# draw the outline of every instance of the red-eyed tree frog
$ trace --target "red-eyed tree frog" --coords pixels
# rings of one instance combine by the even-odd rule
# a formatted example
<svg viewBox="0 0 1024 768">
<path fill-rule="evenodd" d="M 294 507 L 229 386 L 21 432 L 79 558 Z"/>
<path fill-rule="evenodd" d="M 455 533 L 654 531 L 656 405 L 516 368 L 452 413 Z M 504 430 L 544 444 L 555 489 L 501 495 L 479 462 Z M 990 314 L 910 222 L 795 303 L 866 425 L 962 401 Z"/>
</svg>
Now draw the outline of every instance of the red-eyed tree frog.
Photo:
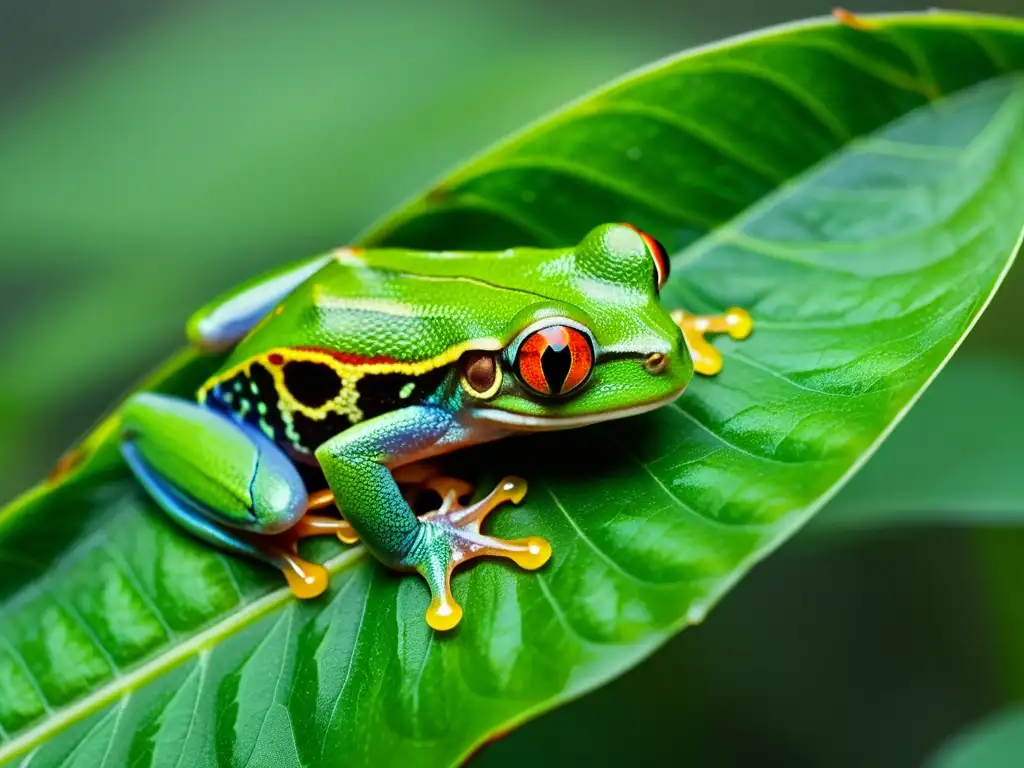
<svg viewBox="0 0 1024 768">
<path fill-rule="evenodd" d="M 506 477 L 485 499 L 465 507 L 457 501 L 471 488 L 460 481 L 430 475 L 423 461 L 454 450 L 524 432 L 567 429 L 635 415 L 669 403 L 682 394 L 694 371 L 711 375 L 721 368 L 721 356 L 705 339 L 705 333 L 726 332 L 740 340 L 751 332 L 750 315 L 737 307 L 712 317 L 665 310 L 658 299 L 671 265 L 662 245 L 629 224 L 596 226 L 575 248 L 517 248 L 496 252 L 424 252 L 395 249 L 341 248 L 252 280 L 200 310 L 188 323 L 188 339 L 204 351 L 227 353 L 226 361 L 191 400 L 145 392 L 130 397 L 122 412 L 122 452 L 131 470 L 160 507 L 183 528 L 209 543 L 280 568 L 297 597 L 314 598 L 328 588 L 328 571 L 296 554 L 299 538 L 334 534 L 346 542 L 360 541 L 386 566 L 421 573 L 433 595 L 425 619 L 437 631 L 455 627 L 463 613 L 451 594 L 450 579 L 455 566 L 482 555 L 506 557 L 525 569 L 539 569 L 548 559 L 552 548 L 540 537 L 505 540 L 483 534 L 479 526 L 487 513 L 505 501 L 520 502 L 527 488 L 522 479 Z M 417 518 L 402 488 L 407 485 L 436 489 L 444 500 L 441 508 Z M 310 494 L 298 467 L 303 464 L 321 468 L 328 488 Z M 335 506 L 342 516 L 315 513 Z"/>
</svg>

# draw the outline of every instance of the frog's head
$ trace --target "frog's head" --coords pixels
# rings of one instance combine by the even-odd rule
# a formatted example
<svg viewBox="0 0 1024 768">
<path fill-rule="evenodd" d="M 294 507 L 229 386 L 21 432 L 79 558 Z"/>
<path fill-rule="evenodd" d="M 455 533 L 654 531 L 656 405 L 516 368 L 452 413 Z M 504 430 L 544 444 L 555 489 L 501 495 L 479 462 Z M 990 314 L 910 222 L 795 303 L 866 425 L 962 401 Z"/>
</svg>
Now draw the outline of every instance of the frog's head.
<svg viewBox="0 0 1024 768">
<path fill-rule="evenodd" d="M 660 243 L 630 225 L 616 224 L 594 228 L 576 248 L 551 252 L 531 265 L 530 284 L 545 295 L 510 319 L 505 338 L 511 339 L 501 350 L 470 352 L 461 361 L 461 384 L 473 416 L 514 429 L 535 430 L 569 428 L 637 414 L 663 405 L 680 396 L 693 375 L 693 364 L 681 332 L 658 300 L 669 271 L 669 260 Z"/>
</svg>

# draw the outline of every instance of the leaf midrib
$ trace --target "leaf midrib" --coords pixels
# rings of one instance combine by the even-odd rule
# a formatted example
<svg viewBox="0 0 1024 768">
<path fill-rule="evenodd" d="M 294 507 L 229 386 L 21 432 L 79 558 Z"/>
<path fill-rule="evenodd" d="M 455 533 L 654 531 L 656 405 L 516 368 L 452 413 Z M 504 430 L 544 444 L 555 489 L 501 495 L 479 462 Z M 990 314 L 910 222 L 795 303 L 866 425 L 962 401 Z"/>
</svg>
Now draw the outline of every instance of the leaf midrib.
<svg viewBox="0 0 1024 768">
<path fill-rule="evenodd" d="M 193 657 L 207 653 L 217 645 L 220 640 L 255 622 L 293 598 L 289 587 L 282 587 L 265 595 L 185 641 L 171 648 L 131 671 L 114 678 L 110 682 L 69 706 L 50 711 L 50 715 L 40 723 L 0 748 L 0 763 L 35 747 L 60 730 L 83 719 L 104 706 L 133 691 Z M 335 575 L 358 564 L 367 553 L 363 546 L 356 546 L 323 563 L 329 573 Z"/>
</svg>

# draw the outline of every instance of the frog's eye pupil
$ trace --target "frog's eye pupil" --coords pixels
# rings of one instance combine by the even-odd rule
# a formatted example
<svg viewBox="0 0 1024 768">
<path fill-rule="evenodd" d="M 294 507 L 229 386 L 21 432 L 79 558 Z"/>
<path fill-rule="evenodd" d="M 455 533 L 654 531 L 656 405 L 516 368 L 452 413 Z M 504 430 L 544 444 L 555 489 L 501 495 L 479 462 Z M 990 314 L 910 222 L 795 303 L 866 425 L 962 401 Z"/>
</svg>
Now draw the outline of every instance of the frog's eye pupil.
<svg viewBox="0 0 1024 768">
<path fill-rule="evenodd" d="M 524 340 L 517 355 L 516 368 L 520 378 L 527 387 L 542 395 L 564 395 L 576 389 L 588 376 L 593 366 L 593 353 L 588 339 L 577 329 L 561 325 L 552 325 L 534 332 Z"/>
<path fill-rule="evenodd" d="M 560 339 L 555 343 L 549 343 L 548 347 L 542 354 L 540 360 L 543 375 L 548 385 L 553 392 L 560 392 L 572 366 L 572 355 L 569 345 Z"/>
</svg>

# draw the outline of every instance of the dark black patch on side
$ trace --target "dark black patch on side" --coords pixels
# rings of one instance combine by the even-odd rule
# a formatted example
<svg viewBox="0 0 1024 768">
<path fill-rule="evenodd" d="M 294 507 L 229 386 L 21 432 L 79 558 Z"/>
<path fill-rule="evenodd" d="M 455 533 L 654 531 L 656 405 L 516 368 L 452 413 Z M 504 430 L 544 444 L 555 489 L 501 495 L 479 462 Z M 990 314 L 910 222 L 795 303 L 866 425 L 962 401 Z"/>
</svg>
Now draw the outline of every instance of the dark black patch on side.
<svg viewBox="0 0 1024 768">
<path fill-rule="evenodd" d="M 283 369 L 284 385 L 296 401 L 310 408 L 318 408 L 337 397 L 341 390 L 342 383 L 336 372 L 328 365 L 312 361 L 292 361 L 285 364 Z"/>
<path fill-rule="evenodd" d="M 251 375 L 247 376 L 242 372 L 214 386 L 207 396 L 206 405 L 213 410 L 232 416 L 235 420 L 250 425 L 280 445 L 286 443 L 285 426 L 280 414 L 278 396 L 271 374 L 261 364 L 253 364 L 250 369 Z M 261 427 L 264 423 L 273 431 L 269 436 Z M 260 414 L 261 406 L 265 413 Z M 255 385 L 256 392 L 252 392 Z M 247 407 L 242 403 L 248 403 Z"/>
<path fill-rule="evenodd" d="M 417 376 L 401 373 L 379 374 L 367 374 L 357 381 L 358 406 L 363 413 L 364 420 L 405 407 L 422 403 L 437 391 L 444 381 L 451 369 L 448 365 Z M 401 391 L 411 383 L 414 385 L 411 393 L 405 398 L 401 398 Z"/>
<path fill-rule="evenodd" d="M 292 415 L 294 429 L 300 440 L 300 445 L 312 454 L 318 447 L 339 433 L 353 425 L 347 416 L 331 412 L 323 420 L 313 420 L 301 413 L 295 411 Z"/>
<path fill-rule="evenodd" d="M 559 350 L 549 346 L 543 352 L 541 358 L 541 367 L 547 382 L 552 393 L 559 393 L 567 377 L 572 365 L 572 352 L 568 345 Z"/>
<path fill-rule="evenodd" d="M 254 364 L 251 369 L 251 380 L 259 387 L 260 399 L 267 407 L 263 420 L 265 424 L 273 430 L 273 440 L 280 442 L 286 442 L 285 424 L 280 412 L 278 395 L 273 377 L 269 371 L 261 364 Z"/>
</svg>

